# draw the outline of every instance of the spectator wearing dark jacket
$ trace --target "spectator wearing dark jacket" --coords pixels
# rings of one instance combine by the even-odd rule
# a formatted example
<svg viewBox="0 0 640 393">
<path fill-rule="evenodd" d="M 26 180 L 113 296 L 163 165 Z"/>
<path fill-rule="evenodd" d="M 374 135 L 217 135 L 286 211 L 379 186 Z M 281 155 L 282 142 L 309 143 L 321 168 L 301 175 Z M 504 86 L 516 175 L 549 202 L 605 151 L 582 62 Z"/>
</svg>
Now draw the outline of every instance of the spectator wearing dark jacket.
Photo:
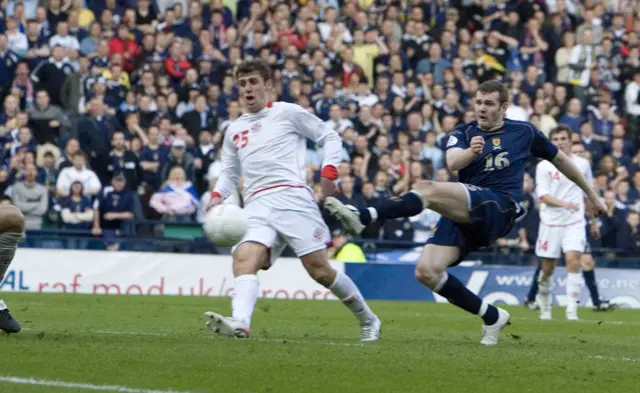
<svg viewBox="0 0 640 393">
<path fill-rule="evenodd" d="M 625 222 L 620 222 L 619 224 L 618 233 L 616 238 L 617 242 L 616 248 L 620 249 L 623 255 L 631 257 L 637 257 L 640 253 L 640 233 L 639 229 L 640 219 L 640 214 L 634 211 L 630 211 Z"/>
<path fill-rule="evenodd" d="M 212 131 L 217 131 L 217 120 L 215 115 L 207 106 L 206 98 L 203 94 L 196 98 L 195 105 L 195 110 L 186 113 L 182 116 L 181 121 L 182 125 L 186 128 L 188 133 L 194 140 L 198 140 L 201 131 L 205 130 Z"/>
<path fill-rule="evenodd" d="M 52 57 L 47 60 L 43 60 L 33 71 L 31 76 L 32 80 L 36 85 L 36 89 L 41 90 L 46 90 L 50 98 L 53 105 L 61 106 L 62 104 L 60 93 L 67 77 L 75 71 L 72 66 L 64 60 L 64 48 L 57 46 L 52 49 Z"/>
<path fill-rule="evenodd" d="M 46 90 L 41 90 L 36 93 L 36 101 L 34 107 L 30 112 L 30 125 L 32 129 L 33 135 L 38 145 L 37 154 L 37 162 L 40 167 L 42 164 L 43 156 L 46 151 L 51 151 L 56 158 L 60 158 L 59 139 L 62 129 L 68 129 L 69 123 L 67 118 L 60 107 L 51 103 L 49 95 Z"/>
<path fill-rule="evenodd" d="M 165 161 L 161 165 L 161 176 L 162 182 L 166 181 L 172 168 L 176 166 L 182 167 L 185 171 L 187 180 L 192 182 L 195 174 L 194 159 L 192 155 L 186 151 L 186 143 L 180 139 L 173 139 L 170 152 Z"/>
<path fill-rule="evenodd" d="M 617 205 L 616 197 L 614 191 L 609 190 L 604 193 L 605 202 L 607 209 L 607 214 L 601 218 L 602 225 L 600 230 L 601 234 L 602 247 L 609 248 L 616 248 L 618 243 L 617 239 L 619 230 L 622 226 L 626 224 L 626 210 L 619 207 Z"/>
</svg>

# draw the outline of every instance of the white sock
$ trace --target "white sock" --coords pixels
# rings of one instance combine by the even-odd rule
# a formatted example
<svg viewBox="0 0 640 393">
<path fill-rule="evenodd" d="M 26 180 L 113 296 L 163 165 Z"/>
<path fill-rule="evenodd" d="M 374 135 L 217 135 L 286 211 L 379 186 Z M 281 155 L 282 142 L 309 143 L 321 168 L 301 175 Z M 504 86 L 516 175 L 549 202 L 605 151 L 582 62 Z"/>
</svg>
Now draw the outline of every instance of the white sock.
<svg viewBox="0 0 640 393">
<path fill-rule="evenodd" d="M 375 316 L 370 309 L 360 291 L 350 278 L 343 273 L 339 272 L 336 272 L 336 278 L 333 284 L 329 288 L 336 297 L 338 297 L 342 302 L 356 317 L 361 323 L 375 318 Z"/>
<path fill-rule="evenodd" d="M 232 317 L 245 323 L 250 326 L 252 314 L 255 308 L 259 293 L 259 283 L 257 275 L 242 275 L 235 278 L 235 294 L 232 300 Z"/>
<path fill-rule="evenodd" d="M 7 307 L 3 300 L 1 298 L 0 301 L 0 311 L 8 309 L 7 308 Z"/>
<path fill-rule="evenodd" d="M 568 273 L 566 281 L 566 291 L 567 297 L 569 302 L 577 304 L 579 300 L 581 290 L 582 282 L 582 278 L 580 273 Z"/>
</svg>

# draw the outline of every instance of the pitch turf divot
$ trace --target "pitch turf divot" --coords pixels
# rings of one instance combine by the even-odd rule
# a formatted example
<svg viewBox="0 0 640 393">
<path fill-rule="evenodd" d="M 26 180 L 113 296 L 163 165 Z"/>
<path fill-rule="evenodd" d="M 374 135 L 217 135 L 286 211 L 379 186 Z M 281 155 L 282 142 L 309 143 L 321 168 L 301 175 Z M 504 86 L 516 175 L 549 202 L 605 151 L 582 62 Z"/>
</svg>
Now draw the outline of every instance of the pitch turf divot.
<svg viewBox="0 0 640 393">
<path fill-rule="evenodd" d="M 84 383 L 60 381 L 32 378 L 26 378 L 7 376 L 0 376 L 0 383 L 7 383 L 53 387 L 72 389 L 82 389 L 86 390 L 110 392 L 127 393 L 190 393 L 188 392 L 169 390 L 141 389 L 115 385 L 97 385 Z"/>
</svg>

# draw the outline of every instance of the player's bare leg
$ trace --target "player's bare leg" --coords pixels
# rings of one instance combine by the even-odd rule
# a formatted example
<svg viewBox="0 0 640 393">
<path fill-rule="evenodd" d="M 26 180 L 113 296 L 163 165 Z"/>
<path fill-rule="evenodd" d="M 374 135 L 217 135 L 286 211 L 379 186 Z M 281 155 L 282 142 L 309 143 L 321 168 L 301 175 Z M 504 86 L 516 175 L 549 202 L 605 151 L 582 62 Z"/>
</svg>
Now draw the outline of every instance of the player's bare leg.
<svg viewBox="0 0 640 393">
<path fill-rule="evenodd" d="M 576 251 L 569 251 L 565 253 L 566 266 L 567 270 L 566 289 L 567 300 L 566 315 L 567 320 L 571 320 L 573 321 L 578 320 L 578 305 L 582 283 L 582 278 L 580 274 L 580 265 L 581 253 Z"/>
<path fill-rule="evenodd" d="M 447 273 L 446 269 L 452 264 L 459 260 L 460 254 L 459 248 L 455 247 L 427 244 L 423 250 L 415 271 L 416 279 L 436 293 L 448 299 L 453 304 L 473 314 L 479 315 L 484 321 L 481 344 L 488 345 L 494 345 L 498 343 L 499 334 L 509 322 L 510 316 L 508 312 L 484 302 L 476 295 L 468 289 L 454 276 Z"/>
<path fill-rule="evenodd" d="M 358 288 L 348 276 L 333 269 L 329 263 L 328 257 L 326 249 L 322 249 L 303 256 L 301 258 L 302 263 L 309 274 L 314 280 L 328 289 L 350 310 L 359 321 L 361 329 L 361 341 L 375 341 L 379 338 L 381 331 L 381 323 L 378 317 L 372 312 Z"/>
<path fill-rule="evenodd" d="M 610 303 L 609 301 L 600 299 L 599 291 L 595 276 L 595 263 L 592 254 L 582 254 L 580 261 L 583 276 L 586 287 L 588 288 L 593 305 L 593 311 L 599 312 L 602 311 L 610 311 L 616 308 L 615 304 Z"/>
<path fill-rule="evenodd" d="M 540 308 L 540 320 L 552 320 L 552 285 L 553 283 L 552 278 L 556 263 L 556 259 L 545 258 L 541 258 L 541 269 L 538 278 L 538 293 L 536 298 Z"/>
<path fill-rule="evenodd" d="M 13 206 L 0 206 L 0 282 L 7 271 L 13 259 L 17 245 L 23 239 L 24 225 L 24 218 L 20 210 Z M 15 333 L 19 332 L 21 328 L 19 323 L 12 316 L 3 300 L 0 298 L 0 330 L 9 333 Z"/>
<path fill-rule="evenodd" d="M 269 249 L 262 244 L 248 241 L 239 245 L 233 256 L 233 268 L 235 279 L 234 295 L 232 299 L 232 317 L 228 318 L 214 312 L 205 312 L 205 324 L 215 333 L 241 338 L 248 338 L 250 330 L 251 319 L 259 294 L 259 284 L 257 272 L 269 262 Z"/>
<path fill-rule="evenodd" d="M 366 226 L 378 220 L 382 221 L 402 217 L 411 217 L 416 215 L 428 208 L 457 223 L 464 224 L 470 222 L 468 189 L 460 183 L 446 182 L 437 182 L 425 180 L 416 183 L 411 191 L 401 196 L 381 201 L 376 206 L 358 210 L 343 204 L 335 198 L 329 196 L 325 202 L 325 206 L 331 214 L 337 217 L 343 224 L 347 233 L 358 234 L 362 232 Z"/>
</svg>

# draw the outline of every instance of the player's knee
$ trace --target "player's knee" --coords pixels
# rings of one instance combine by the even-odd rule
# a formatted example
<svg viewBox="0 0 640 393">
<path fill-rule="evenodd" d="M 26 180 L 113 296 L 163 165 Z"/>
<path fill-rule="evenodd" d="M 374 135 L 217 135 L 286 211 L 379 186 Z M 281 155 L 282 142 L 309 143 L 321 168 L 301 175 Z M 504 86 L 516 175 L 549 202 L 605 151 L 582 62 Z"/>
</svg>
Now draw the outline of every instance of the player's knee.
<svg viewBox="0 0 640 393">
<path fill-rule="evenodd" d="M 307 268 L 309 275 L 318 283 L 326 287 L 332 286 L 331 285 L 335 279 L 336 274 L 331 266 L 327 264 L 326 266 L 318 266 Z"/>
<path fill-rule="evenodd" d="M 17 207 L 10 205 L 4 205 L 0 207 L 0 233 L 20 233 L 24 232 L 25 226 L 25 222 L 24 217 L 22 213 Z"/>
<path fill-rule="evenodd" d="M 433 289 L 439 283 L 442 278 L 443 270 L 432 264 L 428 263 L 420 263 L 416 266 L 415 273 L 415 278 L 420 282 L 428 287 Z"/>
<path fill-rule="evenodd" d="M 268 255 L 268 249 L 261 245 L 247 242 L 240 245 L 235 251 L 233 255 L 233 267 L 234 275 L 236 276 L 248 274 L 255 274 L 259 271 Z"/>
<path fill-rule="evenodd" d="M 555 261 L 553 260 L 543 259 L 541 265 L 541 270 L 545 276 L 549 277 L 549 276 L 553 275 L 554 270 L 555 266 Z"/>
<path fill-rule="evenodd" d="M 328 287 L 332 284 L 335 279 L 336 272 L 331 266 L 328 261 L 326 250 L 321 250 L 301 257 L 301 260 L 310 277 L 323 286 Z"/>
<path fill-rule="evenodd" d="M 412 190 L 420 194 L 423 198 L 430 199 L 434 194 L 437 187 L 436 182 L 429 180 L 423 180 L 415 183 Z"/>
<path fill-rule="evenodd" d="M 594 269 L 595 265 L 594 261 L 592 257 L 584 254 L 580 260 L 580 263 L 583 270 L 588 271 L 590 271 Z"/>
</svg>

